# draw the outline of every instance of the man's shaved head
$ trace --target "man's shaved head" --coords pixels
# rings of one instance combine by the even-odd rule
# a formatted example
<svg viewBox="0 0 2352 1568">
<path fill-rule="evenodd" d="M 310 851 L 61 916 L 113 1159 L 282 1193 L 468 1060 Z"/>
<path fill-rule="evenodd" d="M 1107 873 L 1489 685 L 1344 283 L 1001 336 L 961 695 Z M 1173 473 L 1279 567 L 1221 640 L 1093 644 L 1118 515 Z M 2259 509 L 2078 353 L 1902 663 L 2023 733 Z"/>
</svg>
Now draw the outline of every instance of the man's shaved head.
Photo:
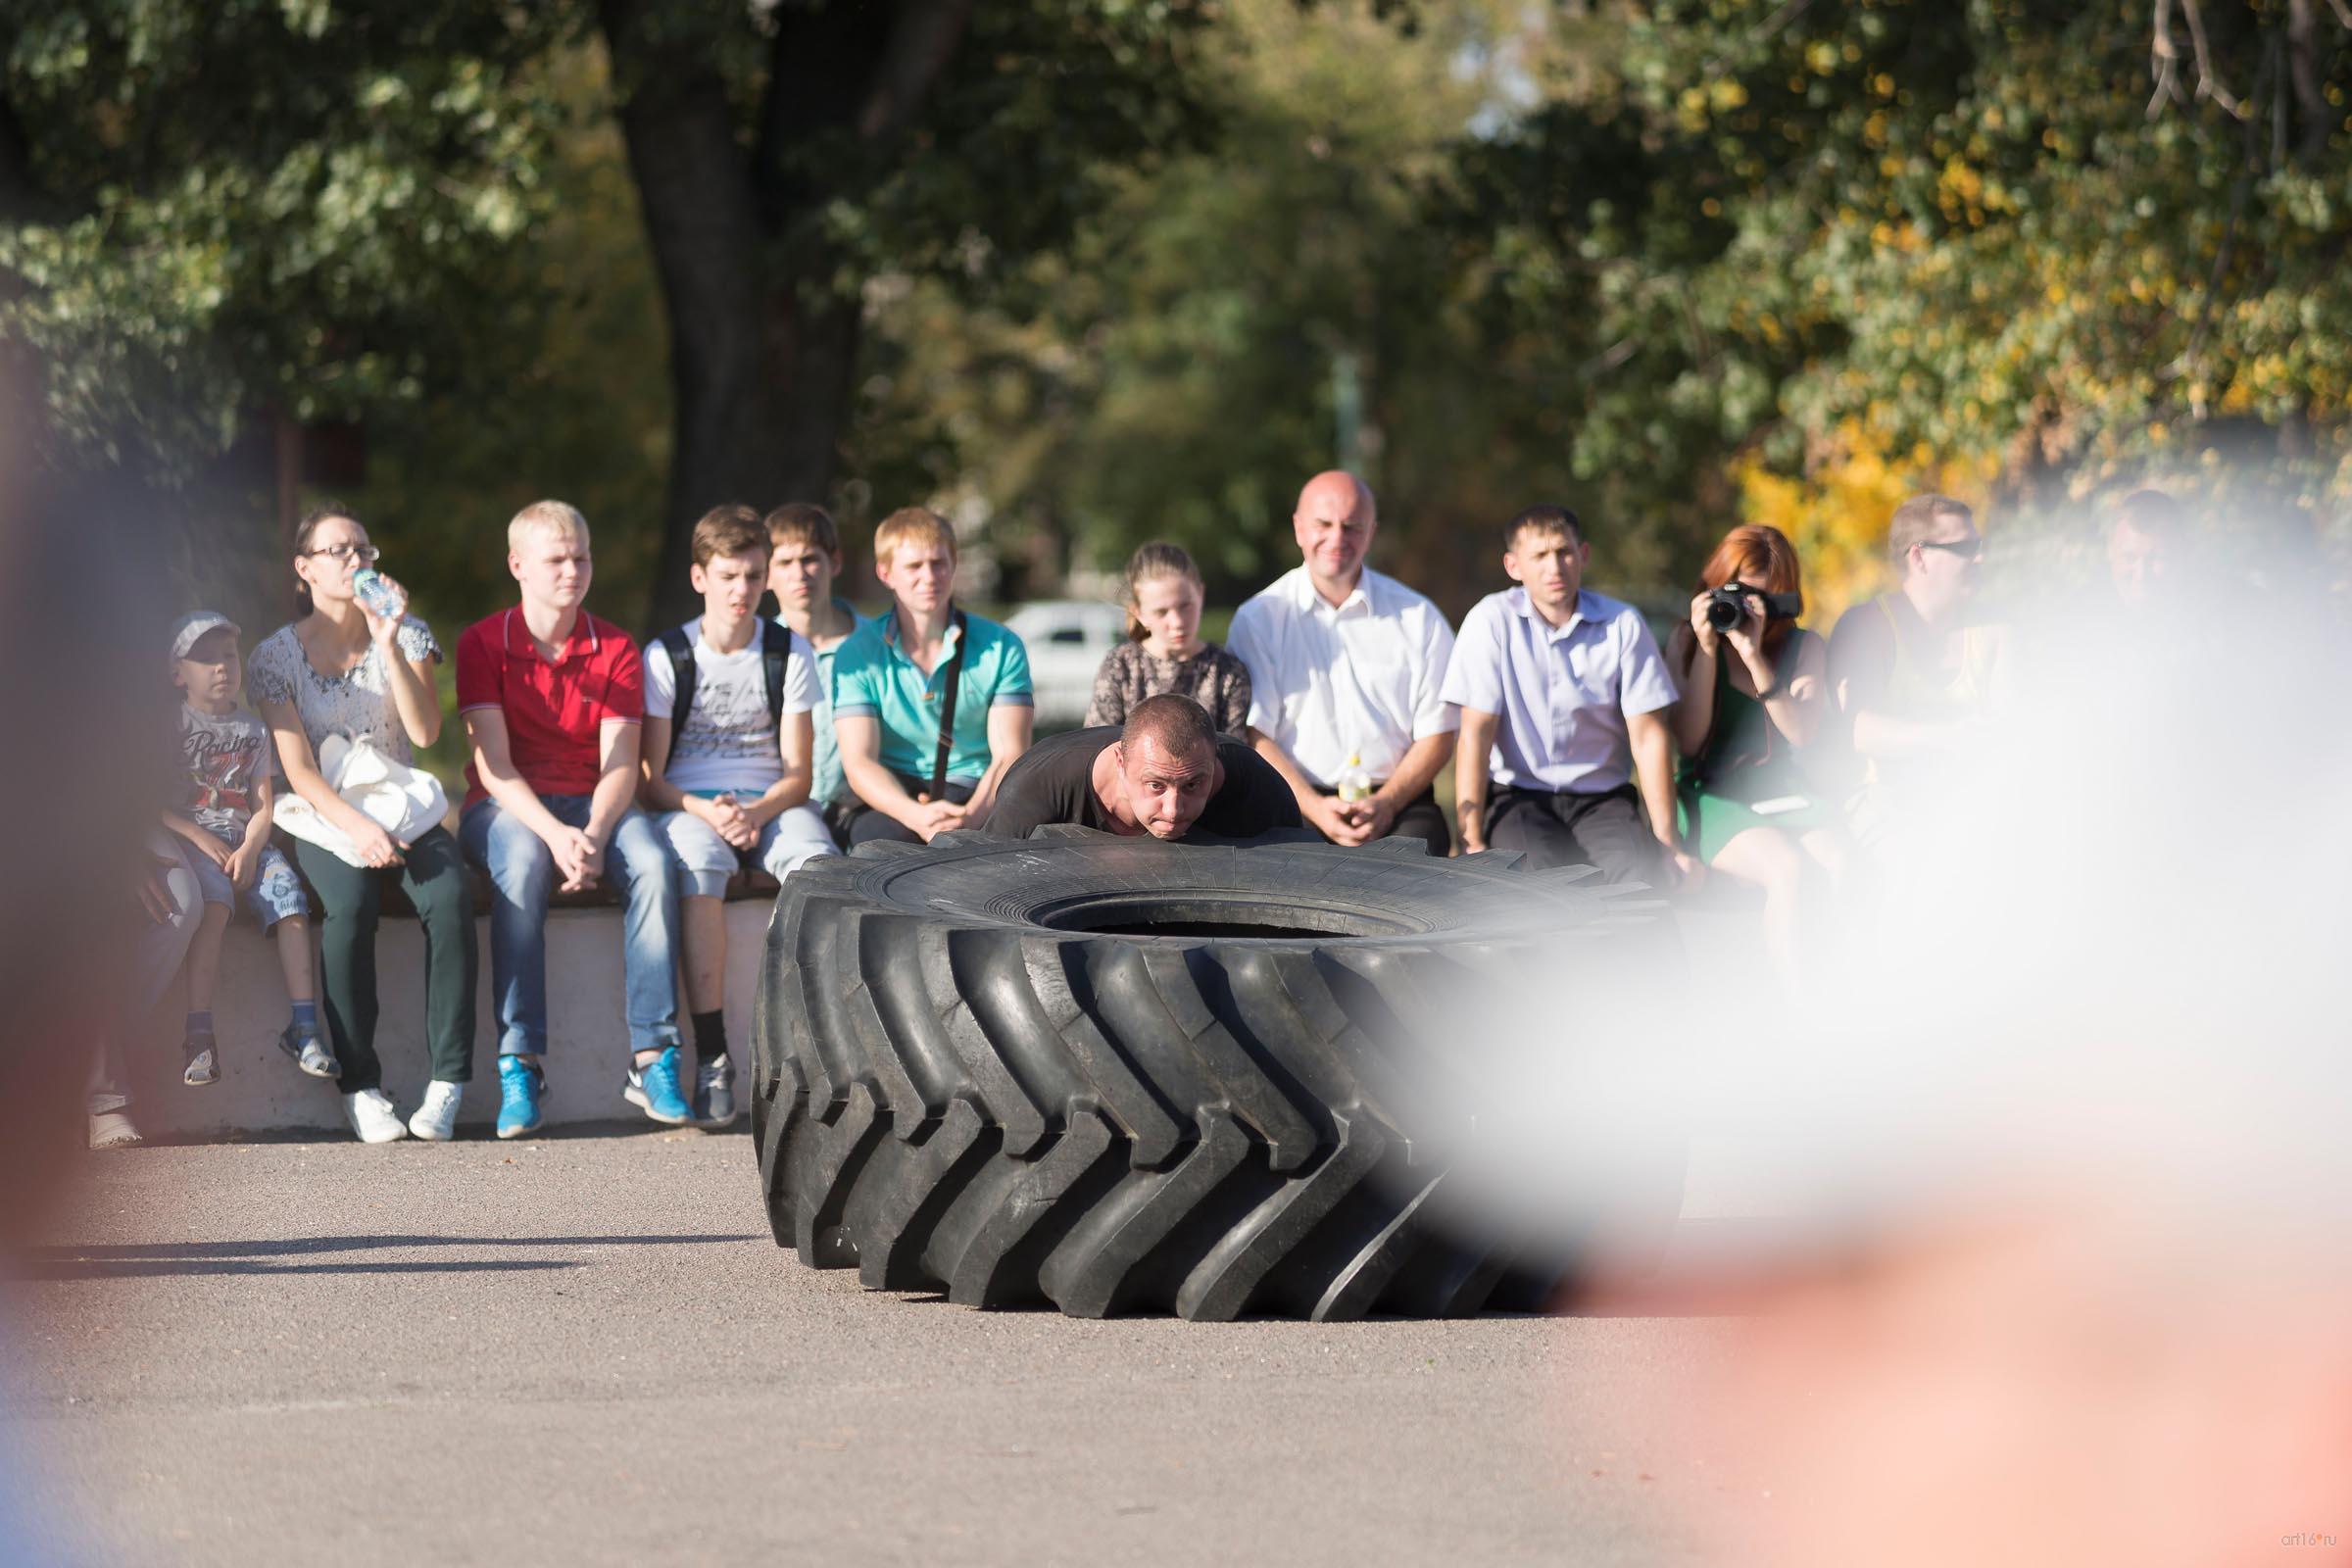
<svg viewBox="0 0 2352 1568">
<path fill-rule="evenodd" d="M 1366 523 L 1376 521 L 1376 500 L 1368 485 L 1354 475 L 1344 470 L 1334 469 L 1316 474 L 1301 488 L 1295 514 L 1302 516 L 1314 513 L 1343 517 L 1359 514 Z"/>
<path fill-rule="evenodd" d="M 1341 604 L 1355 587 L 1377 524 L 1375 502 L 1371 490 L 1351 473 L 1330 469 L 1311 478 L 1301 490 L 1294 519 L 1294 532 L 1306 569 L 1317 590 L 1330 604 Z"/>
<path fill-rule="evenodd" d="M 1120 744 L 1130 752 L 1149 739 L 1173 758 L 1190 758 L 1202 752 L 1213 755 L 1217 734 L 1207 712 L 1199 703 L 1183 695 L 1171 693 L 1149 697 L 1132 709 L 1123 727 Z"/>
</svg>

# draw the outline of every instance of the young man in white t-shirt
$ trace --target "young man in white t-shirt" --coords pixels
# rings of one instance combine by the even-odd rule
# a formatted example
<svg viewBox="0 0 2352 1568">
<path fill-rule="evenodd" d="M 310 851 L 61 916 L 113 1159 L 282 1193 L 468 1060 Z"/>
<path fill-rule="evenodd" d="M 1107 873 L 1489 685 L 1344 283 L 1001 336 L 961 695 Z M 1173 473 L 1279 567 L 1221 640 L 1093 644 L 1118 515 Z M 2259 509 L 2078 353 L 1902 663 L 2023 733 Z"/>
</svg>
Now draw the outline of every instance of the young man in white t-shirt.
<svg viewBox="0 0 2352 1568">
<path fill-rule="evenodd" d="M 692 533 L 692 584 L 704 598 L 705 614 L 646 646 L 642 803 L 654 813 L 678 870 L 686 987 L 698 1059 L 694 1118 L 707 1125 L 722 1125 L 736 1114 L 723 1019 L 725 942 L 723 900 L 728 878 L 742 865 L 755 864 L 780 879 L 813 857 L 838 853 L 809 796 L 812 710 L 820 697 L 817 662 L 806 639 L 757 613 L 768 577 L 769 536 L 752 508 L 728 505 L 705 514 Z"/>
</svg>

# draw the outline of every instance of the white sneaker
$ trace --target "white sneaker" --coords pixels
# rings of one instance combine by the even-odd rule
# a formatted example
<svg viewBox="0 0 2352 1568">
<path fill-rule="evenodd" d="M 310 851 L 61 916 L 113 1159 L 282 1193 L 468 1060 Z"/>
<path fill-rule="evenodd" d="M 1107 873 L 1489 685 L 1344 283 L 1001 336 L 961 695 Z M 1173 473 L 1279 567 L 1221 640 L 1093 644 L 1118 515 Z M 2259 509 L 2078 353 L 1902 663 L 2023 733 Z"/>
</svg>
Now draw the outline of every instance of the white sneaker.
<svg viewBox="0 0 2352 1568">
<path fill-rule="evenodd" d="M 406 1138 L 409 1131 L 400 1118 L 392 1102 L 380 1089 L 369 1089 L 344 1095 L 348 1120 L 362 1142 L 368 1144 L 382 1144 Z"/>
<path fill-rule="evenodd" d="M 464 1085 L 435 1079 L 429 1084 L 419 1107 L 408 1121 L 411 1134 L 421 1140 L 443 1142 L 453 1140 Z"/>
<path fill-rule="evenodd" d="M 88 1147 L 93 1150 L 103 1150 L 132 1147 L 143 1143 L 143 1139 L 123 1109 L 119 1107 L 90 1113 L 88 1117 Z"/>
</svg>

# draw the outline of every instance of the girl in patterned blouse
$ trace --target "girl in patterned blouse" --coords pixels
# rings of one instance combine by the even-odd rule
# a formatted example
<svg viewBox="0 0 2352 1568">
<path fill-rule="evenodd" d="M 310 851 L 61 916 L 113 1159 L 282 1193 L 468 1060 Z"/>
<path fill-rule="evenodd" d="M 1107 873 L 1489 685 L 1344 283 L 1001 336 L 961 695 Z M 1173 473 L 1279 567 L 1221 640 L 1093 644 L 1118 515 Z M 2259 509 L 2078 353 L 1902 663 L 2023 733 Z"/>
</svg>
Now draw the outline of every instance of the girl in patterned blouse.
<svg viewBox="0 0 2352 1568">
<path fill-rule="evenodd" d="M 1240 659 L 1197 635 L 1204 602 L 1204 580 L 1190 555 L 1177 545 L 1154 541 L 1139 548 L 1128 564 L 1125 582 L 1131 640 L 1108 653 L 1096 676 L 1086 725 L 1122 725 L 1131 709 L 1148 697 L 1171 692 L 1189 697 L 1204 708 L 1217 731 L 1244 737 L 1250 701 L 1250 675 Z"/>
</svg>

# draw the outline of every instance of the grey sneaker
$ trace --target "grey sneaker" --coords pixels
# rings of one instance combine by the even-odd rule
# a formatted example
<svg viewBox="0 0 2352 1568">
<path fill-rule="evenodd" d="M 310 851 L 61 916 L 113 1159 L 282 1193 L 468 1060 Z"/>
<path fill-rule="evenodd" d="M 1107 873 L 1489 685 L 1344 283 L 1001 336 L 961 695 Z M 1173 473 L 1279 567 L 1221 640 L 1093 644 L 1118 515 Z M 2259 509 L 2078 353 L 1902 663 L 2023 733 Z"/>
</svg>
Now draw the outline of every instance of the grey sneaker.
<svg viewBox="0 0 2352 1568">
<path fill-rule="evenodd" d="M 192 1087 L 206 1086 L 216 1082 L 220 1076 L 217 1058 L 217 1045 L 211 1041 L 183 1040 L 183 1084 Z"/>
<path fill-rule="evenodd" d="M 714 1127 L 729 1124 L 737 1114 L 734 1093 L 734 1067 L 730 1058 L 723 1054 L 701 1064 L 698 1070 L 693 1100 L 694 1119 L 698 1124 Z"/>
<path fill-rule="evenodd" d="M 316 1034 L 298 1034 L 296 1026 L 290 1023 L 278 1039 L 279 1049 L 295 1060 L 303 1072 L 315 1077 L 332 1079 L 339 1077 L 341 1069 L 338 1062 Z"/>
</svg>

